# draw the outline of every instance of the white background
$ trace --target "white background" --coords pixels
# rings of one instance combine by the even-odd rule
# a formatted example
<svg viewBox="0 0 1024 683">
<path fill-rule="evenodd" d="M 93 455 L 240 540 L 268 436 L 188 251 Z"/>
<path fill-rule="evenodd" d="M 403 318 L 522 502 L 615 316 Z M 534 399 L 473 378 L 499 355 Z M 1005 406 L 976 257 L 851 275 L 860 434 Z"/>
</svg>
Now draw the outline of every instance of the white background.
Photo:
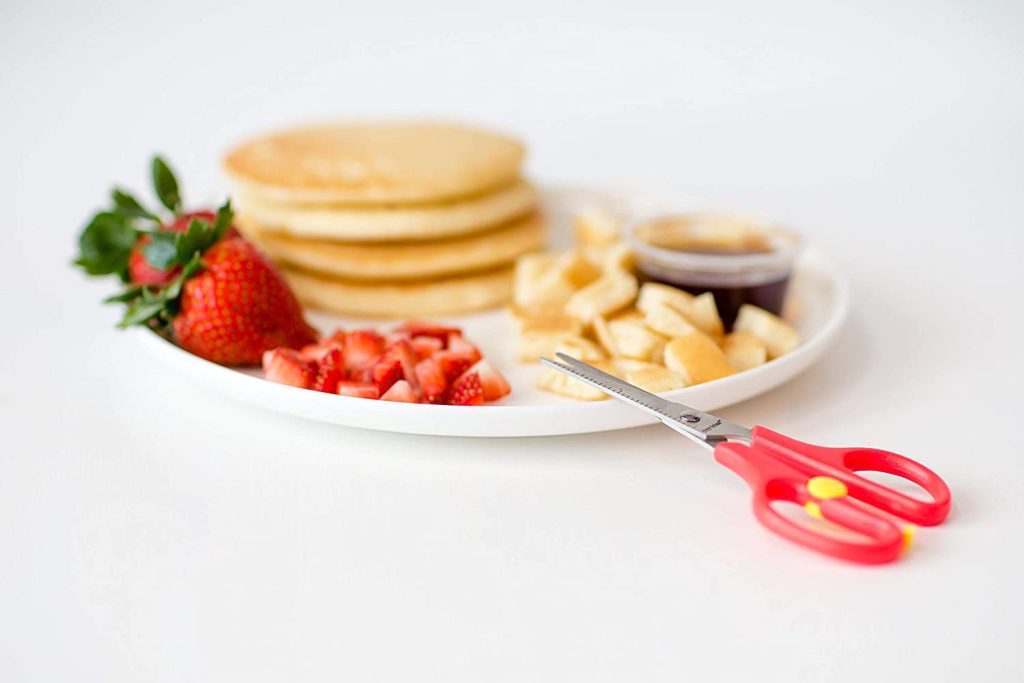
<svg viewBox="0 0 1024 683">
<path fill-rule="evenodd" d="M 711 3 L 393 3 L 38 2 L 6 0 L 0 6 L 0 331 L 0 679 L 7 681 L 399 681 L 1020 680 L 1024 667 L 1024 453 L 1021 436 L 1022 327 L 1021 206 L 1024 175 L 1024 5 L 1015 2 Z M 882 445 L 922 458 L 952 483 L 956 507 L 945 527 L 923 530 L 906 561 L 876 570 L 845 565 L 798 550 L 762 530 L 749 515 L 746 485 L 670 430 L 655 427 L 594 436 L 498 441 L 404 437 L 301 422 L 229 402 L 153 367 L 129 338 L 112 329 L 117 313 L 98 304 L 112 283 L 88 281 L 68 266 L 78 229 L 115 180 L 141 189 L 150 152 L 163 150 L 176 164 L 194 201 L 213 201 L 224 189 L 216 161 L 233 141 L 279 124 L 352 114 L 449 116 L 508 129 L 530 142 L 532 174 L 554 181 L 670 188 L 769 212 L 804 227 L 811 241 L 836 259 L 852 282 L 856 310 L 841 342 L 814 370 L 783 388 L 723 412 L 733 421 L 764 423 L 815 442 Z"/>
</svg>

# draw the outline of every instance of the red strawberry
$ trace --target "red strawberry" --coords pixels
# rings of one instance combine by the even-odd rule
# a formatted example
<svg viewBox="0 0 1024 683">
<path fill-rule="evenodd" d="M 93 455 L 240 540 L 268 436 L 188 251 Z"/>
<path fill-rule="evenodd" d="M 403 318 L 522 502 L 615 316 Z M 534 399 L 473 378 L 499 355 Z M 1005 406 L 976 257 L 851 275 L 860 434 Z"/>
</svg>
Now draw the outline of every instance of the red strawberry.
<svg viewBox="0 0 1024 683">
<path fill-rule="evenodd" d="M 412 337 L 421 336 L 435 337 L 444 343 L 447 343 L 449 335 L 454 333 L 461 335 L 461 330 L 458 328 L 445 326 L 435 323 L 424 321 L 410 321 L 401 325 L 396 329 L 406 332 Z"/>
<path fill-rule="evenodd" d="M 311 388 L 314 390 L 330 393 L 336 393 L 338 383 L 345 378 L 342 353 L 340 349 L 335 348 L 327 351 L 320 361 L 318 371 L 315 379 Z"/>
<path fill-rule="evenodd" d="M 436 337 L 430 336 L 416 336 L 409 341 L 416 354 L 418 359 L 428 358 L 437 352 L 443 350 L 445 342 Z"/>
<path fill-rule="evenodd" d="M 408 333 L 401 331 L 395 331 L 385 335 L 384 338 L 386 348 L 400 341 L 407 341 L 411 339 L 411 337 Z"/>
<path fill-rule="evenodd" d="M 392 385 L 388 391 L 381 395 L 380 400 L 398 402 L 415 403 L 419 402 L 411 385 L 404 380 L 399 380 Z"/>
<path fill-rule="evenodd" d="M 402 365 L 400 360 L 396 358 L 387 358 L 380 361 L 373 369 L 372 381 L 382 395 L 393 385 L 403 377 Z"/>
<path fill-rule="evenodd" d="M 382 361 L 386 360 L 395 359 L 400 361 L 402 368 L 402 377 L 411 384 L 414 390 L 418 388 L 418 384 L 415 373 L 415 367 L 417 360 L 416 354 L 409 342 L 405 340 L 399 340 L 387 348 L 382 357 Z"/>
<path fill-rule="evenodd" d="M 181 270 L 181 265 L 176 265 L 169 269 L 161 269 L 151 265 L 146 259 L 142 249 L 146 245 L 152 242 L 151 235 L 142 235 L 132 249 L 128 259 L 128 270 L 130 279 L 134 284 L 149 285 L 165 285 L 171 282 Z M 193 219 L 203 220 L 212 225 L 216 222 L 216 213 L 208 210 L 185 213 L 169 224 L 163 224 L 158 228 L 158 232 L 185 232 Z M 229 229 L 228 236 L 234 236 L 238 234 L 233 226 Z"/>
<path fill-rule="evenodd" d="M 277 348 L 265 351 L 262 355 L 262 363 L 264 374 L 268 380 L 301 388 L 311 388 L 317 373 L 317 366 L 315 362 L 302 357 L 299 352 L 286 348 Z"/>
<path fill-rule="evenodd" d="M 380 392 L 373 384 L 349 381 L 342 381 L 337 384 L 336 393 L 340 395 L 362 398 L 373 399 L 378 399 L 380 396 Z"/>
<path fill-rule="evenodd" d="M 444 403 L 449 382 L 445 377 L 439 362 L 432 358 L 427 358 L 418 362 L 415 367 L 415 373 L 424 398 L 431 403 Z"/>
<path fill-rule="evenodd" d="M 484 402 L 483 390 L 480 381 L 479 375 L 475 372 L 467 372 L 457 379 L 451 389 L 450 396 L 448 402 L 451 405 L 482 405 Z"/>
<path fill-rule="evenodd" d="M 482 387 L 485 401 L 492 401 L 497 400 L 510 393 L 511 389 L 509 384 L 503 375 L 499 372 L 486 360 L 480 360 L 468 371 L 477 373 Z"/>
<path fill-rule="evenodd" d="M 202 270 L 185 282 L 180 298 L 180 310 L 171 323 L 180 347 L 209 360 L 226 365 L 246 365 L 259 363 L 262 351 L 277 347 L 300 348 L 317 340 L 316 331 L 304 320 L 301 307 L 287 283 L 273 264 L 251 244 L 240 237 L 223 239 L 208 249 L 201 258 Z"/>
<path fill-rule="evenodd" d="M 384 339 L 377 333 L 371 330 L 359 330 L 348 333 L 345 337 L 345 366 L 350 370 L 363 368 L 374 363 L 384 350 Z"/>
<path fill-rule="evenodd" d="M 461 333 L 456 331 L 449 334 L 448 337 L 447 349 L 453 353 L 462 355 L 470 359 L 470 365 L 480 360 L 482 356 L 477 348 L 462 337 Z"/>
<path fill-rule="evenodd" d="M 441 351 L 434 354 L 432 358 L 438 362 L 446 381 L 449 385 L 453 382 L 469 368 L 474 363 L 471 359 L 461 354 L 449 351 Z"/>
</svg>

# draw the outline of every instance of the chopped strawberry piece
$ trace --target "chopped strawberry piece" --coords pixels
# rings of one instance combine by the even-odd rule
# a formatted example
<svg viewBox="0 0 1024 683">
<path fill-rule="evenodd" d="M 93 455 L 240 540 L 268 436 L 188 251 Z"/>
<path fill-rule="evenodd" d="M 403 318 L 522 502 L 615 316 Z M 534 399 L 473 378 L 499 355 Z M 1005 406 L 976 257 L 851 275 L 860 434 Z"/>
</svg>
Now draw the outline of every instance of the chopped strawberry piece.
<svg viewBox="0 0 1024 683">
<path fill-rule="evenodd" d="M 375 365 L 370 365 L 360 368 L 353 369 L 349 374 L 350 380 L 361 383 L 373 383 L 373 380 Z"/>
<path fill-rule="evenodd" d="M 390 389 L 381 396 L 379 400 L 399 402 L 414 403 L 419 402 L 415 393 L 411 385 L 404 380 L 399 380 L 392 385 Z"/>
<path fill-rule="evenodd" d="M 482 387 L 485 401 L 492 401 L 497 400 L 510 393 L 511 388 L 505 377 L 498 371 L 486 360 L 480 360 L 468 371 L 477 373 Z"/>
<path fill-rule="evenodd" d="M 360 398 L 377 399 L 380 397 L 380 393 L 376 386 L 370 383 L 366 383 L 349 381 L 339 381 L 336 388 L 336 393 L 340 395 Z"/>
<path fill-rule="evenodd" d="M 435 353 L 444 349 L 445 342 L 436 337 L 430 336 L 416 336 L 411 339 L 410 343 L 416 354 L 419 360 L 430 357 Z"/>
<path fill-rule="evenodd" d="M 382 336 L 371 330 L 359 330 L 348 333 L 344 338 L 344 355 L 345 367 L 350 370 L 373 364 L 384 350 L 384 340 Z"/>
<path fill-rule="evenodd" d="M 265 377 L 269 380 L 280 383 L 301 388 L 310 389 L 317 374 L 317 363 L 302 356 L 300 352 L 283 347 L 265 351 L 262 356 L 262 364 Z"/>
<path fill-rule="evenodd" d="M 418 362 L 415 367 L 416 376 L 424 398 L 428 403 L 444 403 L 449 382 L 445 377 L 439 362 L 432 358 L 427 358 Z"/>
<path fill-rule="evenodd" d="M 446 381 L 449 385 L 453 382 L 469 368 L 473 363 L 470 357 L 450 351 L 439 351 L 432 358 L 438 362 Z"/>
<path fill-rule="evenodd" d="M 400 341 L 407 341 L 411 339 L 411 335 L 407 332 L 401 331 L 394 331 L 384 336 L 385 343 L 385 347 L 389 347 Z"/>
<path fill-rule="evenodd" d="M 402 377 L 411 384 L 414 390 L 418 388 L 418 383 L 415 372 L 415 367 L 417 360 L 416 354 L 413 348 L 409 342 L 405 340 L 400 340 L 387 348 L 382 357 L 381 362 L 393 359 L 397 359 L 401 363 L 402 369 Z"/>
<path fill-rule="evenodd" d="M 313 390 L 331 393 L 336 393 L 338 382 L 345 378 L 342 350 L 335 348 L 326 351 L 320 362 L 318 370 L 312 386 Z"/>
<path fill-rule="evenodd" d="M 409 321 L 398 327 L 397 329 L 408 333 L 411 337 L 422 336 L 434 337 L 438 339 L 443 343 L 447 343 L 449 335 L 454 333 L 461 336 L 461 330 L 455 327 L 445 326 L 427 321 Z"/>
<path fill-rule="evenodd" d="M 479 375 L 475 372 L 467 372 L 457 379 L 452 387 L 448 403 L 451 405 L 482 405 L 484 402 L 484 396 Z"/>
<path fill-rule="evenodd" d="M 447 349 L 452 352 L 470 358 L 470 364 L 477 363 L 482 357 L 480 351 L 462 337 L 461 333 L 453 332 L 448 335 L 448 340 Z"/>
<path fill-rule="evenodd" d="M 401 361 L 397 358 L 384 358 L 378 364 L 374 366 L 372 379 L 373 383 L 382 395 L 393 385 L 403 377 L 403 370 Z"/>
</svg>

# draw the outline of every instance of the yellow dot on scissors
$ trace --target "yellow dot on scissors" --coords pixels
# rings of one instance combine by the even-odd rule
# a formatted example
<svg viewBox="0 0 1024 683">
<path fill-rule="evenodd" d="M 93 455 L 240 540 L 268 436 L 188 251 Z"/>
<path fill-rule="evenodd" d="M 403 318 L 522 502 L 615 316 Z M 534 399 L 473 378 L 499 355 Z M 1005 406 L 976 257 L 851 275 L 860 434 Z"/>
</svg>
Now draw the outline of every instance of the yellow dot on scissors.
<svg viewBox="0 0 1024 683">
<path fill-rule="evenodd" d="M 913 543 L 914 537 L 916 530 L 916 526 L 911 524 L 906 526 L 902 529 L 903 551 L 909 550 Z"/>
<path fill-rule="evenodd" d="M 814 497 L 820 499 L 829 499 L 838 498 L 846 495 L 848 491 L 846 485 L 842 482 L 834 478 L 826 476 L 817 476 L 808 480 L 806 485 L 809 493 Z"/>
<path fill-rule="evenodd" d="M 808 515 L 817 519 L 822 520 L 824 519 L 824 517 L 820 507 L 815 501 L 809 501 L 804 504 L 804 508 Z"/>
</svg>

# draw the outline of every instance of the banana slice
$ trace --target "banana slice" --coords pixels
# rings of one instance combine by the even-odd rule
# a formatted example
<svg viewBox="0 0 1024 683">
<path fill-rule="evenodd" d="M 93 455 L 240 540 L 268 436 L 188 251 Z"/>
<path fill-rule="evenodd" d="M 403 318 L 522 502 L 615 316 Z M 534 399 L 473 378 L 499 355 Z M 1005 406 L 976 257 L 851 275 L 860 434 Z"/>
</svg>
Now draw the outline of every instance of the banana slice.
<svg viewBox="0 0 1024 683">
<path fill-rule="evenodd" d="M 597 250 L 603 250 L 618 241 L 620 237 L 620 220 L 613 214 L 604 210 L 594 208 L 581 210 L 575 214 L 572 221 L 576 244 L 582 247 Z"/>
<path fill-rule="evenodd" d="M 724 332 L 724 327 L 718 312 L 712 292 L 705 292 L 693 298 L 689 310 L 682 311 L 687 318 L 702 331 L 714 339 L 720 339 Z"/>
<path fill-rule="evenodd" d="M 739 311 L 733 330 L 740 332 L 748 332 L 761 340 L 766 346 L 768 359 L 774 359 L 794 349 L 800 344 L 801 340 L 799 333 L 780 318 L 761 308 L 748 304 L 744 304 Z"/>
<path fill-rule="evenodd" d="M 674 339 L 666 344 L 663 351 L 663 358 L 666 366 L 682 375 L 688 386 L 735 374 L 725 355 L 710 337 L 700 332 L 694 332 L 687 335 Z"/>
<path fill-rule="evenodd" d="M 652 393 L 659 393 L 687 387 L 684 377 L 680 374 L 662 366 L 655 365 L 650 367 L 639 369 L 625 373 L 624 380 Z"/>
<path fill-rule="evenodd" d="M 555 254 L 542 252 L 523 255 L 516 260 L 514 275 L 513 298 L 516 305 L 523 308 L 532 308 L 540 298 L 537 289 L 537 284 L 558 258 Z"/>
<path fill-rule="evenodd" d="M 598 316 L 605 316 L 631 304 L 637 293 L 638 283 L 634 276 L 624 271 L 607 271 L 601 277 L 574 293 L 565 305 L 565 312 L 583 322 L 588 323 Z"/>
<path fill-rule="evenodd" d="M 659 304 L 671 307 L 684 314 L 695 297 L 683 290 L 664 284 L 653 282 L 647 282 L 640 287 L 638 299 L 636 305 L 637 309 L 646 314 L 653 307 Z"/>
<path fill-rule="evenodd" d="M 642 322 L 636 322 L 629 320 L 614 319 L 607 324 L 615 346 L 621 356 L 647 361 L 659 361 L 666 342 L 665 338 L 647 328 Z"/>
<path fill-rule="evenodd" d="M 632 251 L 625 242 L 618 242 L 608 247 L 604 254 L 602 267 L 606 274 L 613 271 L 622 271 L 626 273 L 632 273 L 635 257 Z"/>
<path fill-rule="evenodd" d="M 563 353 L 577 359 L 588 363 L 605 360 L 607 357 L 603 349 L 593 342 L 580 336 L 570 336 L 562 339 L 555 349 L 555 353 Z"/>
<path fill-rule="evenodd" d="M 554 353 L 558 346 L 564 339 L 578 337 L 582 332 L 582 324 L 574 318 L 559 312 L 551 312 L 541 315 L 522 315 L 517 318 L 519 329 L 517 351 L 517 359 L 521 361 L 535 361 L 545 356 L 549 356 Z"/>
<path fill-rule="evenodd" d="M 741 331 L 735 331 L 724 336 L 720 346 L 729 362 L 735 370 L 740 371 L 747 370 L 767 362 L 767 347 L 762 341 L 749 332 Z"/>
<path fill-rule="evenodd" d="M 660 368 L 665 369 L 663 366 L 657 363 L 635 359 L 622 357 L 612 358 L 612 364 L 614 371 L 608 371 L 615 376 L 624 379 L 628 373 L 636 371 L 654 368 Z"/>
<path fill-rule="evenodd" d="M 621 355 L 616 346 L 608 325 L 608 321 L 602 316 L 597 316 L 590 320 L 594 335 L 609 356 L 614 357 Z"/>
<path fill-rule="evenodd" d="M 572 376 L 551 368 L 545 368 L 537 380 L 537 386 L 543 390 L 552 392 L 560 395 L 579 400 L 603 400 L 609 398 L 604 392 Z M 593 361 L 592 365 L 606 371 L 610 372 L 610 364 L 606 361 Z"/>
<path fill-rule="evenodd" d="M 686 317 L 675 308 L 660 302 L 648 303 L 646 308 L 645 323 L 651 330 L 670 338 L 683 336 L 698 330 L 695 326 L 688 321 Z"/>
</svg>

